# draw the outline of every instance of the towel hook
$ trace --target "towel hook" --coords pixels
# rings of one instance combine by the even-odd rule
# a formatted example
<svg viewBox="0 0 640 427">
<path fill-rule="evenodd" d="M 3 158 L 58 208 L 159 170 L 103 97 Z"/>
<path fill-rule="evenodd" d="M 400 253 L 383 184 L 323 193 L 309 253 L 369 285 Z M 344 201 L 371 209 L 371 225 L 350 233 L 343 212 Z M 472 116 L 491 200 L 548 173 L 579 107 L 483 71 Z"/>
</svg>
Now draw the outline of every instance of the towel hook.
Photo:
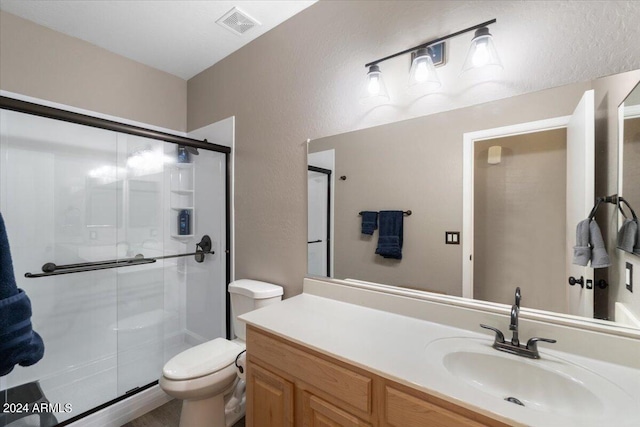
<svg viewBox="0 0 640 427">
<path fill-rule="evenodd" d="M 623 209 L 622 208 L 621 204 L 624 203 L 630 211 L 634 220 L 638 221 L 638 218 L 635 212 L 627 200 L 622 197 L 618 197 L 618 206 L 623 216 L 626 218 L 626 216 Z"/>
<path fill-rule="evenodd" d="M 589 215 L 588 219 L 592 220 L 595 216 L 599 207 L 602 202 L 606 203 L 617 204 L 620 209 L 619 201 L 626 202 L 624 203 L 628 206 L 635 218 L 635 214 L 627 202 L 621 197 L 616 194 L 615 195 L 604 197 L 600 197 L 596 199 L 596 202 Z"/>
</svg>

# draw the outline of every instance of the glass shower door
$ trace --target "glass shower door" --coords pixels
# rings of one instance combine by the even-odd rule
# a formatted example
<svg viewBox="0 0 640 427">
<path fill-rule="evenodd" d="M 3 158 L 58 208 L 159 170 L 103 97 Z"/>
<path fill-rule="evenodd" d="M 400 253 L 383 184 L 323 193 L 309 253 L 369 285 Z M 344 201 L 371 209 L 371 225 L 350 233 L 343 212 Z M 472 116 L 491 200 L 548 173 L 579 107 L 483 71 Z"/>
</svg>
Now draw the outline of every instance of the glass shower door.
<svg viewBox="0 0 640 427">
<path fill-rule="evenodd" d="M 10 389 L 37 381 L 50 403 L 70 404 L 71 412 L 64 411 L 54 414 L 59 422 L 113 399 L 118 395 L 116 379 L 117 363 L 117 335 L 114 326 L 117 322 L 117 271 L 113 269 L 29 279 L 23 276 L 27 272 L 38 274 L 45 263 L 68 264 L 114 259 L 124 255 L 118 245 L 118 227 L 122 220 L 120 201 L 122 171 L 118 165 L 116 136 L 114 132 L 3 110 L 0 117 L 0 208 L 8 231 L 17 283 L 28 295 L 32 304 L 32 324 L 45 343 L 45 357 L 33 366 L 16 368 L 1 380 L 0 389 Z"/>
<path fill-rule="evenodd" d="M 172 260 L 159 260 L 153 263 L 117 269 L 117 323 L 114 328 L 117 333 L 117 395 L 121 396 L 158 379 L 164 363 L 164 323 L 167 319 L 164 299 L 165 267 L 172 264 Z M 163 141 L 118 133 L 118 165 L 124 171 L 122 183 L 121 206 L 122 219 L 117 232 L 117 244 L 121 257 L 132 258 L 136 257 L 153 258 L 165 256 L 164 197 L 166 165 L 174 161 L 175 156 L 165 155 L 165 145 Z"/>
<path fill-rule="evenodd" d="M 9 394 L 9 400 L 24 401 L 34 390 L 50 403 L 64 408 L 39 421 L 37 415 L 9 419 L 0 414 L 0 426 L 56 425 L 159 380 L 163 365 L 173 356 L 190 347 L 226 334 L 226 155 L 200 148 L 185 156 L 185 148 L 172 143 L 0 109 L 0 210 L 6 222 L 18 287 L 24 289 L 32 302 L 32 327 L 42 336 L 45 346 L 44 358 L 31 367 L 16 366 L 10 374 L 0 378 L 0 396 Z M 211 240 L 211 252 L 202 259 L 182 255 L 196 252 L 197 245 L 206 234 Z M 96 262 L 130 260 L 143 257 L 145 263 L 105 269 Z M 82 271 L 58 275 L 68 264 L 83 264 Z M 58 267 L 54 275 L 43 274 L 43 265 L 52 262 Z M 24 277 L 27 272 L 38 277 Z"/>
</svg>

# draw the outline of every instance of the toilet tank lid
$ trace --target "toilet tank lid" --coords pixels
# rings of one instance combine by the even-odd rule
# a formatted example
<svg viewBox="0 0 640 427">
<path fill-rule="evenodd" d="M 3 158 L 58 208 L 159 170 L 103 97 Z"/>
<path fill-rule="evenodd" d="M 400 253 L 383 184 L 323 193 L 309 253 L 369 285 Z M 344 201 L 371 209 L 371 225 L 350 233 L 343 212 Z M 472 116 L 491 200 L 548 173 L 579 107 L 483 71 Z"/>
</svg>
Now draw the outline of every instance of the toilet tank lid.
<svg viewBox="0 0 640 427">
<path fill-rule="evenodd" d="M 243 295 L 255 299 L 262 299 L 275 297 L 283 295 L 283 288 L 277 285 L 265 282 L 248 279 L 241 279 L 231 282 L 229 285 L 229 292 L 231 293 Z"/>
<path fill-rule="evenodd" d="M 173 380 L 186 380 L 200 377 L 214 373 L 228 366 L 235 361 L 236 357 L 244 350 L 244 347 L 234 342 L 221 338 L 217 338 L 186 350 L 170 359 L 165 365 L 163 369 L 163 375 L 167 378 Z"/>
</svg>

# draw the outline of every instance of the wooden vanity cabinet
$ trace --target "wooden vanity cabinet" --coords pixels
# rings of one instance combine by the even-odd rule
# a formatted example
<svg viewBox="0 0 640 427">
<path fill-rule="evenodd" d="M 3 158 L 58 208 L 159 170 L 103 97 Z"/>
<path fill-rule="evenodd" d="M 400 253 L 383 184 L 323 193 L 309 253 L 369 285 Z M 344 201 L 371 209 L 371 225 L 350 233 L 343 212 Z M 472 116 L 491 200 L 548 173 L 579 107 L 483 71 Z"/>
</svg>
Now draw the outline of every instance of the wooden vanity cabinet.
<svg viewBox="0 0 640 427">
<path fill-rule="evenodd" d="M 248 424 L 257 427 L 269 427 L 273 426 L 294 427 L 294 384 L 267 370 L 253 364 L 247 373 L 248 396 L 251 395 L 252 404 L 251 411 L 247 410 L 247 420 L 252 419 Z"/>
<path fill-rule="evenodd" d="M 270 334 L 252 326 L 247 326 L 247 400 L 246 421 L 247 427 L 278 427 L 282 426 L 323 427 L 371 427 L 378 426 L 401 427 L 508 427 L 509 425 L 415 389 L 406 386 Z"/>
</svg>

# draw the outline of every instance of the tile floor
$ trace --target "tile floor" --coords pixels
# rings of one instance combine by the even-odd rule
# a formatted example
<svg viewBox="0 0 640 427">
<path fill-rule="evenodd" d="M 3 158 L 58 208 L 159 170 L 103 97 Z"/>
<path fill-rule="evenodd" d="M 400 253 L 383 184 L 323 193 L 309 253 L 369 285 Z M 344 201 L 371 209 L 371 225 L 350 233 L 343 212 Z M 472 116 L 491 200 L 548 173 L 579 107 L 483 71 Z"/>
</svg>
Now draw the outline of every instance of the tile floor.
<svg viewBox="0 0 640 427">
<path fill-rule="evenodd" d="M 180 418 L 181 402 L 180 400 L 173 400 L 144 415 L 126 424 L 121 427 L 178 427 Z M 245 427 L 244 419 L 242 419 L 232 427 Z"/>
</svg>

